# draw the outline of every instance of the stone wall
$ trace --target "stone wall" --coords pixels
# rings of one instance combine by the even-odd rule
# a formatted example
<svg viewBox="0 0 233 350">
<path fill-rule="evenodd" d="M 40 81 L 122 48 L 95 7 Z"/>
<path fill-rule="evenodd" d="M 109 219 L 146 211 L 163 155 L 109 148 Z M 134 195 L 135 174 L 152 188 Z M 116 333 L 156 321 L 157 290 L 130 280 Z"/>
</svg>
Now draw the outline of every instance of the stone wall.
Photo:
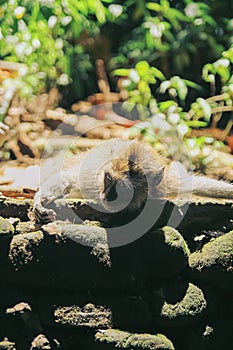
<svg viewBox="0 0 233 350">
<path fill-rule="evenodd" d="M 122 218 L 112 216 L 106 220 L 106 216 L 101 215 L 85 202 L 77 201 L 56 201 L 55 208 L 58 214 L 58 221 L 45 225 L 33 225 L 28 218 L 28 210 L 33 205 L 31 200 L 19 200 L 0 197 L 0 204 L 0 349 L 34 350 L 39 349 L 89 350 L 109 350 L 113 349 L 146 350 L 162 349 L 167 350 L 198 350 L 230 349 L 233 343 L 233 215 L 232 201 L 193 200 L 183 218 L 182 209 L 171 202 L 167 203 L 159 220 L 148 232 L 129 244 L 113 248 L 109 247 L 110 236 L 109 223 L 116 226 Z M 181 220 L 176 229 L 166 225 L 170 214 L 175 209 Z M 72 212 L 78 212 L 80 220 L 76 222 L 69 217 Z M 68 218 L 73 221 L 64 221 Z"/>
</svg>

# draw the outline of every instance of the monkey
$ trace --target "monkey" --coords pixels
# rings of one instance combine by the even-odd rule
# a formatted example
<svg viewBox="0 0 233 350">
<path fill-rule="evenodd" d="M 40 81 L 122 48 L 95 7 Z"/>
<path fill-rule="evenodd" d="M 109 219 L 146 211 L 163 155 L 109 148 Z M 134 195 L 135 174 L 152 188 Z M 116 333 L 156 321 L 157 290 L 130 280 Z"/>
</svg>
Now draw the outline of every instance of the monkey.
<svg viewBox="0 0 233 350">
<path fill-rule="evenodd" d="M 148 198 L 163 200 L 170 198 L 195 195 L 207 197 L 224 198 L 233 198 L 233 185 L 227 182 L 211 179 L 207 177 L 189 174 L 183 165 L 178 162 L 172 162 L 168 166 L 166 163 L 153 147 L 140 141 L 133 140 L 111 139 L 88 151 L 79 153 L 72 158 L 72 160 L 68 158 L 64 163 L 62 159 L 58 161 L 59 165 L 52 175 L 50 176 L 45 165 L 46 176 L 47 178 L 42 184 L 35 197 L 34 211 L 38 221 L 52 221 L 56 219 L 56 213 L 51 209 L 45 208 L 46 204 L 54 200 L 75 192 L 79 198 L 89 199 L 93 200 L 97 203 L 107 212 L 118 212 L 126 209 L 130 211 L 135 211 L 141 208 Z"/>
</svg>

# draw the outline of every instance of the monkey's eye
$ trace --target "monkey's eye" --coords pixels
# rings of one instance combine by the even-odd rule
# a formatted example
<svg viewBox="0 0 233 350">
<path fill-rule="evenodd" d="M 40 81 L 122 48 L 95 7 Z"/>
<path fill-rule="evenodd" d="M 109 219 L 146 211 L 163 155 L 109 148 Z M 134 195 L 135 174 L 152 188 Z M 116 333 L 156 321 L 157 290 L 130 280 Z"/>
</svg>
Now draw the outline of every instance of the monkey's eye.
<svg viewBox="0 0 233 350">
<path fill-rule="evenodd" d="M 105 173 L 104 180 L 105 185 L 110 185 L 108 184 L 112 183 L 113 179 L 111 175 L 109 173 Z"/>
<path fill-rule="evenodd" d="M 124 171 L 124 175 L 128 177 L 129 178 L 134 179 L 140 176 L 140 172 L 137 170 L 131 169 L 129 170 L 125 172 Z"/>
</svg>

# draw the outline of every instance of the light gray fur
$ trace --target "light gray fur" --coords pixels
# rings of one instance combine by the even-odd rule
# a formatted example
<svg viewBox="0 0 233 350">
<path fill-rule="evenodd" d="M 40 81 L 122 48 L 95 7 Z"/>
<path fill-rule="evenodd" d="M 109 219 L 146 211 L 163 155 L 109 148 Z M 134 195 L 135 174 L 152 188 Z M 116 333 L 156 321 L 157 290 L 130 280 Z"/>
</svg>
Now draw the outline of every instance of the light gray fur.
<svg viewBox="0 0 233 350">
<path fill-rule="evenodd" d="M 202 176 L 193 175 L 189 174 L 181 163 L 177 162 L 172 162 L 168 167 L 154 149 L 148 145 L 141 142 L 133 141 L 126 141 L 119 139 L 113 139 L 87 152 L 81 153 L 66 161 L 65 167 L 61 161 L 53 162 L 55 167 L 51 166 L 45 164 L 43 168 L 45 175 L 40 189 L 37 193 L 35 199 L 35 209 L 43 207 L 43 201 L 48 202 L 66 195 L 73 190 L 77 191 L 81 197 L 93 200 L 101 204 L 106 208 L 111 210 L 116 205 L 114 201 L 107 202 L 104 191 L 104 180 L 106 173 L 109 173 L 114 181 L 125 189 L 121 192 L 124 198 L 124 192 L 134 190 L 133 200 L 130 203 L 129 209 L 138 209 L 148 197 L 153 198 L 165 199 L 171 197 L 187 194 L 195 194 L 199 196 L 221 198 L 233 198 L 233 185 L 229 183 L 212 179 Z M 132 169 L 128 168 L 129 161 L 133 164 Z M 130 179 L 127 175 L 131 171 L 133 174 Z M 59 162 L 59 166 L 55 165 Z M 145 177 L 147 181 L 145 185 Z"/>
</svg>

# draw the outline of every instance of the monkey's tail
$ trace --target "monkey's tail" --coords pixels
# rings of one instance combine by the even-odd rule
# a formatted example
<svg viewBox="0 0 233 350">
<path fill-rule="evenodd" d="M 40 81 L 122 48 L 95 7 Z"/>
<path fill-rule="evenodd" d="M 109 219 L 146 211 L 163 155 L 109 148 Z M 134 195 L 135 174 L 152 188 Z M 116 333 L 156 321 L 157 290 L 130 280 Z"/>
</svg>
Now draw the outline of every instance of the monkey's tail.
<svg viewBox="0 0 233 350">
<path fill-rule="evenodd" d="M 200 196 L 218 198 L 226 198 L 233 199 L 233 184 L 231 184 L 221 180 L 217 180 L 213 179 L 203 176 L 192 175 L 188 173 L 184 166 L 179 162 L 172 162 L 168 170 L 167 178 L 169 179 L 165 187 L 166 187 L 169 195 L 170 192 L 172 195 L 175 187 L 177 189 L 176 196 L 187 194 L 195 194 Z"/>
<path fill-rule="evenodd" d="M 193 194 L 195 194 L 203 196 L 219 198 L 229 198 L 229 199 L 233 198 L 233 185 L 229 183 L 223 181 L 211 179 L 206 177 L 198 176 L 191 176 L 191 185 Z"/>
</svg>

